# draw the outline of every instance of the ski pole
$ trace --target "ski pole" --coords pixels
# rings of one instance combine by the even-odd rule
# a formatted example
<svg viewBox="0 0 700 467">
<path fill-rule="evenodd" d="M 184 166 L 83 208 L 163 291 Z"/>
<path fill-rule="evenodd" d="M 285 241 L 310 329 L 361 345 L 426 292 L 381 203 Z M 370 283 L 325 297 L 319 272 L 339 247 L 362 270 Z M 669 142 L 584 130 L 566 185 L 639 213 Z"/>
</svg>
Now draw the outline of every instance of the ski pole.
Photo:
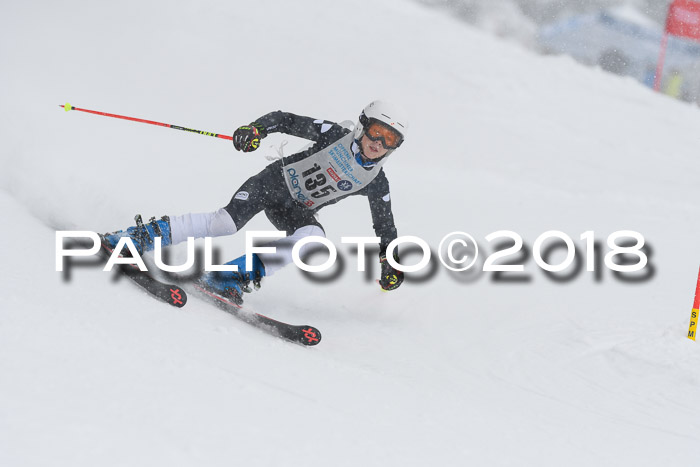
<svg viewBox="0 0 700 467">
<path fill-rule="evenodd" d="M 99 115 L 116 118 L 132 121 L 150 124 L 185 131 L 230 140 L 234 139 L 231 136 L 204 131 L 187 128 L 180 126 L 143 119 L 125 116 L 80 108 L 75 107 L 68 103 L 64 105 L 58 105 L 67 111 L 74 110 Z"/>
</svg>

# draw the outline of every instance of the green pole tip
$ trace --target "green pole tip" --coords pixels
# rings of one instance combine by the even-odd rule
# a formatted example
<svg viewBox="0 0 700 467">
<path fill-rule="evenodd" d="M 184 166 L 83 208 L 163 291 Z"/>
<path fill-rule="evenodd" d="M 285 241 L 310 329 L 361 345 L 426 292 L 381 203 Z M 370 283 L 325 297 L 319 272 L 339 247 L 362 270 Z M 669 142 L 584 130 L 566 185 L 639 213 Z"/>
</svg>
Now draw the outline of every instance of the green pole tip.
<svg viewBox="0 0 700 467">
<path fill-rule="evenodd" d="M 68 103 L 67 102 L 64 106 L 64 108 L 66 112 L 72 110 L 72 106 Z"/>
</svg>

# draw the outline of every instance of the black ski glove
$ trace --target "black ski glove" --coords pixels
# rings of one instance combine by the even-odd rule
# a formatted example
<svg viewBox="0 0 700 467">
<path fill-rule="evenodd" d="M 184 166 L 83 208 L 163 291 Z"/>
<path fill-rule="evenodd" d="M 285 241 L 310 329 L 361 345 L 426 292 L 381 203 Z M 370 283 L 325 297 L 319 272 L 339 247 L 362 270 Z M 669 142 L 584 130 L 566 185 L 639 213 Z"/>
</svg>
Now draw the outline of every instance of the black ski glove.
<svg viewBox="0 0 700 467">
<path fill-rule="evenodd" d="M 390 291 L 399 287 L 402 283 L 404 279 L 404 274 L 403 272 L 392 267 L 388 262 L 385 255 L 380 256 L 381 272 L 379 283 L 381 287 L 384 291 Z M 398 255 L 394 253 L 394 258 L 396 262 L 399 262 Z"/>
<path fill-rule="evenodd" d="M 252 152 L 258 148 L 261 140 L 267 136 L 267 130 L 261 123 L 253 122 L 246 126 L 242 126 L 235 130 L 233 137 L 233 143 L 236 150 L 247 152 Z"/>
</svg>

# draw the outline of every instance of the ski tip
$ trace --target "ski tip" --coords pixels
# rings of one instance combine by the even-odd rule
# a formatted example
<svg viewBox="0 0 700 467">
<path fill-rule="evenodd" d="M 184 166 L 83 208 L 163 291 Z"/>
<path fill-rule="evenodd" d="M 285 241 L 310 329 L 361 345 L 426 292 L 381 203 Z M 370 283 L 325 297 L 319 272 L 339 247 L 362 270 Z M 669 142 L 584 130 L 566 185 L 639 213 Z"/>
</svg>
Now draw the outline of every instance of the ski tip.
<svg viewBox="0 0 700 467">
<path fill-rule="evenodd" d="M 301 327 L 300 343 L 306 346 L 312 346 L 316 345 L 320 342 L 322 337 L 320 331 L 316 328 L 312 326 L 306 325 Z"/>
<path fill-rule="evenodd" d="M 168 303 L 173 306 L 180 308 L 184 307 L 187 302 L 187 295 L 185 291 L 179 287 L 173 285 L 169 286 L 170 297 L 165 300 Z"/>
</svg>

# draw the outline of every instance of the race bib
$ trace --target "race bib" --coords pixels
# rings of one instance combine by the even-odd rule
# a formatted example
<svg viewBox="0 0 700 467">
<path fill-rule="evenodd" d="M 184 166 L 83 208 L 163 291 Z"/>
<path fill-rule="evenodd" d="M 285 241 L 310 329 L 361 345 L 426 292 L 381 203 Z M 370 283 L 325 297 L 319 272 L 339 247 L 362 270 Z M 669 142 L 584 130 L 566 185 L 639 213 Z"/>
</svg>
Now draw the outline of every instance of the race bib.
<svg viewBox="0 0 700 467">
<path fill-rule="evenodd" d="M 291 195 L 311 209 L 315 209 L 339 197 L 354 193 L 364 188 L 378 175 L 386 157 L 377 163 L 372 170 L 366 170 L 356 160 L 351 148 L 354 137 L 352 132 L 324 149 L 300 161 L 283 166 L 284 177 Z"/>
</svg>

